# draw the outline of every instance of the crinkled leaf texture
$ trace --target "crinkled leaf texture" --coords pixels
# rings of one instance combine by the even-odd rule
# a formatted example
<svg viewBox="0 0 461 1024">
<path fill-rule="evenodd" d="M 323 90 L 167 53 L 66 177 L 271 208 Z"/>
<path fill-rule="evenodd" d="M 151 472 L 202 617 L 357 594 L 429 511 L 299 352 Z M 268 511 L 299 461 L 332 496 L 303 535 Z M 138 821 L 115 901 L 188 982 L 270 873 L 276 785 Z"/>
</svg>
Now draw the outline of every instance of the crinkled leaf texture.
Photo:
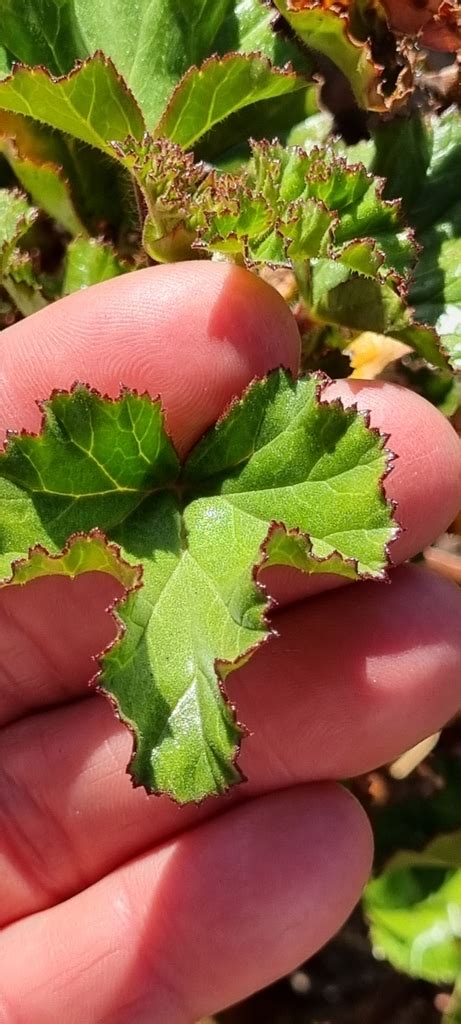
<svg viewBox="0 0 461 1024">
<path fill-rule="evenodd" d="M 376 953 L 388 959 L 399 971 L 437 983 L 451 983 L 461 975 L 461 830 L 436 837 L 422 852 L 401 851 L 392 858 L 380 876 L 370 882 L 365 891 L 364 904 L 371 928 L 371 937 Z"/>
<path fill-rule="evenodd" d="M 7 585 L 20 584 L 44 574 L 64 573 L 71 576 L 94 569 L 112 574 L 124 586 L 124 595 L 113 610 L 119 638 L 100 657 L 99 687 L 108 694 L 134 735 L 135 747 L 130 769 L 136 783 L 185 803 L 222 792 L 242 778 L 235 761 L 244 730 L 224 694 L 223 681 L 270 635 L 266 616 L 270 602 L 258 579 L 259 568 L 271 564 L 292 565 L 307 573 L 334 572 L 350 578 L 386 576 L 387 546 L 398 530 L 381 486 L 391 460 L 383 439 L 356 410 L 320 401 L 325 380 L 315 376 L 297 381 L 281 370 L 253 383 L 194 448 L 182 466 L 166 433 L 160 401 L 126 391 L 113 401 L 76 384 L 71 393 L 57 392 L 43 405 L 44 419 L 40 435 L 11 435 L 0 458 L 0 499 L 2 518 L 0 569 Z"/>
</svg>

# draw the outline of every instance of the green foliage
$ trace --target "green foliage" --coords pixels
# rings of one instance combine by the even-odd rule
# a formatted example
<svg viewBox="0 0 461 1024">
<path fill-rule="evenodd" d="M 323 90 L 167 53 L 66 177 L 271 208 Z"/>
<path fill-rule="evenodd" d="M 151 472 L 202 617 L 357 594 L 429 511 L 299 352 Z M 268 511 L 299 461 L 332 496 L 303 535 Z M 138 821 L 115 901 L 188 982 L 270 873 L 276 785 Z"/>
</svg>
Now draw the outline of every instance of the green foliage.
<svg viewBox="0 0 461 1024">
<path fill-rule="evenodd" d="M 459 178 L 461 163 L 461 119 L 458 111 L 451 107 L 439 117 L 423 118 L 416 115 L 401 121 L 396 120 L 378 127 L 375 133 L 376 153 L 372 169 L 387 177 L 386 193 L 390 196 L 403 195 L 407 217 L 416 230 L 416 239 L 422 249 L 409 295 L 410 303 L 414 306 L 416 318 L 435 327 L 455 369 L 461 369 L 461 201 L 459 197 Z M 398 158 L 405 145 L 405 162 Z"/>
<path fill-rule="evenodd" d="M 141 112 L 132 95 L 110 61 L 100 53 L 73 70 L 67 77 L 54 80 L 44 68 L 28 68 L 19 66 L 12 76 L 0 82 L 0 109 L 28 116 L 52 128 L 57 129 L 106 152 L 111 152 L 110 141 L 131 135 L 141 137 L 145 127 Z"/>
<path fill-rule="evenodd" d="M 222 58 L 210 57 L 200 68 L 192 67 L 185 75 L 171 97 L 156 130 L 156 134 L 164 136 L 186 148 L 191 147 L 215 126 L 237 111 L 256 102 L 273 98 L 305 88 L 304 80 L 293 73 L 276 69 L 266 58 L 257 54 L 249 55 L 235 53 Z"/>
<path fill-rule="evenodd" d="M 65 271 L 61 294 L 66 295 L 125 273 L 128 268 L 119 259 L 112 246 L 97 239 L 80 237 L 71 241 L 67 249 Z"/>
<path fill-rule="evenodd" d="M 0 460 L 2 531 L 1 571 L 6 576 L 19 552 L 34 551 L 13 570 L 13 583 L 57 572 L 73 576 L 99 566 L 119 579 L 132 566 L 130 582 L 117 609 L 119 641 L 101 656 L 100 686 L 115 699 L 121 716 L 135 734 L 135 754 L 130 769 L 137 783 L 185 802 L 223 791 L 242 777 L 235 763 L 242 732 L 220 686 L 228 673 L 243 663 L 268 635 L 268 599 L 257 583 L 257 569 L 268 564 L 295 565 L 304 572 L 334 572 L 349 577 L 384 577 L 388 544 L 397 531 L 380 485 L 389 465 L 382 437 L 355 411 L 319 402 L 322 386 L 315 377 L 297 381 L 280 370 L 253 384 L 196 446 L 182 467 L 166 434 L 159 401 L 127 392 L 113 402 L 79 386 L 71 393 L 57 393 L 45 404 L 42 434 L 11 437 Z M 121 548 L 120 559 L 113 556 L 113 547 L 101 539 L 101 531 Z"/>
<path fill-rule="evenodd" d="M 368 44 L 359 46 L 350 31 L 349 20 L 346 14 L 321 3 L 307 2 L 295 6 L 288 0 L 275 0 L 276 6 L 302 41 L 329 58 L 340 68 L 349 81 L 359 104 L 368 109 L 382 108 L 383 104 L 377 95 L 378 71 L 374 63 Z"/>
<path fill-rule="evenodd" d="M 421 852 L 400 852 L 392 858 L 380 876 L 368 884 L 364 899 L 365 910 L 370 922 L 372 941 L 376 954 L 388 958 L 396 968 L 411 975 L 439 983 L 453 983 L 461 974 L 461 830 L 436 838 Z"/>
<path fill-rule="evenodd" d="M 121 5 L 115 0 L 102 0 L 96 5 L 90 0 L 6 0 L 2 5 L 2 23 L 0 27 L 0 40 L 14 59 L 29 65 L 43 64 L 55 75 L 67 75 L 76 60 L 86 59 L 101 49 L 113 62 L 141 106 L 149 131 L 155 127 L 174 88 L 192 65 L 199 65 L 212 54 L 223 55 L 232 51 L 244 53 L 259 52 L 281 67 L 291 61 L 299 71 L 309 71 L 310 63 L 297 47 L 271 30 L 271 12 L 258 0 L 163 0 L 140 0 L 135 4 L 128 3 Z"/>
<path fill-rule="evenodd" d="M 50 275 L 46 258 L 46 288 L 39 273 L 34 286 L 35 300 L 42 303 L 76 288 L 145 264 L 195 258 L 196 253 L 241 262 L 256 270 L 264 263 L 293 270 L 306 319 L 312 326 L 304 345 L 311 357 L 329 338 L 335 347 L 346 348 L 352 336 L 365 330 L 398 338 L 440 371 L 460 359 L 459 202 L 455 196 L 460 134 L 459 115 L 452 110 L 429 123 L 417 114 L 374 122 L 373 141 L 350 148 L 330 138 L 332 118 L 319 109 L 318 91 L 312 83 L 313 59 L 302 46 L 305 42 L 334 61 L 345 72 L 360 104 L 374 110 L 392 106 L 401 86 L 375 60 L 374 52 L 390 56 L 392 37 L 383 11 L 368 2 L 332 5 L 319 0 L 278 0 L 276 6 L 284 19 L 274 27 L 274 8 L 260 0 L 192 0 L 187 6 L 177 0 L 144 0 L 115 13 L 114 0 L 105 0 L 97 7 L 84 0 L 20 0 L 19 7 L 6 0 L 0 30 L 6 72 L 14 59 L 23 62 L 0 82 L 0 135 L 2 151 L 16 179 L 35 205 L 78 240 Z M 398 201 L 401 197 L 423 253 L 420 261 Z M 92 267 L 86 274 L 74 273 L 77 252 L 84 252 Z M 18 300 L 10 293 L 23 315 L 37 307 L 24 296 Z M 404 145 L 410 173 L 404 174 L 398 155 Z M 162 26 L 162 47 L 156 44 L 158 24 Z M 262 141 L 278 134 L 282 143 Z M 286 143 L 305 143 L 305 152 Z M 249 146 L 250 134 L 262 140 Z M 288 38 L 287 25 L 299 39 Z"/>
</svg>

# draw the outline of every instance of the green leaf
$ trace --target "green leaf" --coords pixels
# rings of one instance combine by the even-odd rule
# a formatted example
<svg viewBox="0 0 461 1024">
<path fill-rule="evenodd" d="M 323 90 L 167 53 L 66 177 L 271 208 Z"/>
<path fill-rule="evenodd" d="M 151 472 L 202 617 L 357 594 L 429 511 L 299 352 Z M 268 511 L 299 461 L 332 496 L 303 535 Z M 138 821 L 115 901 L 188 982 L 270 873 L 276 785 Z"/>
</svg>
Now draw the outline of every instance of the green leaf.
<svg viewBox="0 0 461 1024">
<path fill-rule="evenodd" d="M 28 202 L 25 196 L 16 190 L 2 188 L 0 192 L 0 267 L 2 275 L 7 273 L 9 261 L 20 239 L 30 228 L 36 219 L 38 213 Z"/>
<path fill-rule="evenodd" d="M 85 232 L 85 228 L 78 215 L 73 203 L 69 183 L 58 166 L 51 164 L 39 165 L 28 159 L 22 159 L 16 155 L 14 145 L 6 143 L 1 148 L 21 186 L 30 194 L 34 202 L 38 204 L 42 210 L 64 227 L 66 231 L 73 235 Z"/>
<path fill-rule="evenodd" d="M 459 199 L 459 169 L 461 161 L 461 116 L 455 108 L 450 108 L 439 117 L 423 118 L 416 114 L 401 121 L 397 119 L 377 129 L 375 133 L 376 152 L 373 165 L 376 170 L 387 175 L 386 195 L 404 194 L 407 217 L 416 230 L 416 239 L 422 250 L 409 294 L 409 301 L 414 308 L 416 319 L 435 328 L 454 368 L 461 369 L 461 203 Z M 405 159 L 400 158 L 404 147 Z"/>
<path fill-rule="evenodd" d="M 34 580 L 42 577 L 63 575 L 73 579 L 86 572 L 102 572 L 112 576 L 122 584 L 127 592 L 139 585 L 141 574 L 139 567 L 131 567 L 121 558 L 119 549 L 114 544 L 109 544 L 105 536 L 96 529 L 85 535 L 77 535 L 70 538 L 67 546 L 60 553 L 52 555 L 39 545 L 30 549 L 27 557 L 13 562 L 11 577 L 0 582 L 0 588 L 7 586 L 22 586 Z"/>
<path fill-rule="evenodd" d="M 296 226 L 306 203 L 312 209 L 314 204 L 328 212 L 329 241 L 325 233 L 315 245 L 298 246 L 296 259 L 327 255 L 350 266 L 351 252 L 346 243 L 361 240 L 374 242 L 375 275 L 383 279 L 391 274 L 404 277 L 415 260 L 415 250 L 412 237 L 400 222 L 400 206 L 381 197 L 382 182 L 371 175 L 360 165 L 349 165 L 327 148 L 322 150 L 315 148 L 309 153 L 299 149 L 263 142 L 253 145 L 253 160 L 240 178 L 218 178 L 214 205 L 209 201 L 210 216 L 206 211 L 207 228 L 199 233 L 199 246 L 218 248 L 219 234 L 213 214 L 220 213 L 219 206 L 232 214 L 224 223 L 222 233 L 223 243 L 237 229 L 234 222 L 240 215 L 238 197 L 245 192 L 256 206 L 264 199 L 271 214 L 271 230 L 290 239 L 290 225 Z M 282 262 L 286 256 L 272 262 Z M 367 272 L 372 267 L 368 259 Z"/>
<path fill-rule="evenodd" d="M 95 238 L 84 238 L 80 237 L 73 240 L 67 247 L 64 279 L 62 290 L 62 295 L 66 295 L 90 286 L 115 277 L 127 272 L 128 268 L 119 258 L 111 245 Z"/>
<path fill-rule="evenodd" d="M 311 63 L 294 43 L 273 32 L 271 26 L 272 12 L 259 0 L 157 0 L 140 0 L 122 5 L 116 0 L 101 0 L 96 6 L 92 0 L 3 0 L 0 41 L 18 61 L 28 64 L 44 64 L 55 76 L 68 73 L 77 59 L 85 59 L 99 49 L 109 56 L 139 102 L 149 130 L 157 123 L 174 88 L 189 68 L 213 54 L 223 55 L 232 49 L 247 52 L 257 50 L 281 66 L 292 60 L 297 70 L 308 71 Z"/>
<path fill-rule="evenodd" d="M 2 149 L 18 179 L 36 204 L 73 234 L 106 232 L 116 238 L 122 221 L 129 215 L 129 202 L 131 187 L 126 171 L 103 153 L 67 135 L 63 135 L 23 115 L 0 111 L 0 138 L 4 139 Z"/>
<path fill-rule="evenodd" d="M 0 193 L 0 278 L 1 284 L 22 314 L 26 316 L 41 309 L 47 304 L 40 291 L 38 283 L 33 275 L 31 262 L 27 254 L 21 253 L 17 246 L 35 222 L 38 211 L 29 204 L 25 196 L 15 189 L 1 188 Z"/>
<path fill-rule="evenodd" d="M 363 904 L 370 923 L 372 941 L 376 953 L 389 960 L 399 970 L 414 976 L 438 983 L 452 983 L 461 973 L 461 831 L 436 838 L 422 853 L 402 851 L 392 858 L 381 875 L 368 884 Z"/>
<path fill-rule="evenodd" d="M 116 613 L 124 627 L 120 641 L 101 656 L 100 686 L 116 701 L 119 714 L 135 734 L 135 753 L 130 768 L 136 783 L 184 802 L 219 793 L 242 777 L 235 763 L 242 732 L 221 687 L 226 675 L 244 662 L 269 633 L 266 618 L 269 600 L 256 581 L 257 570 L 267 564 L 293 565 L 305 572 L 338 572 L 351 579 L 363 576 L 384 577 L 388 544 L 397 533 L 381 486 L 390 461 L 382 439 L 358 412 L 320 401 L 324 384 L 314 377 L 297 381 L 280 370 L 254 383 L 197 445 L 182 468 L 164 430 L 160 402 L 127 392 L 114 402 L 78 386 L 69 394 L 57 393 L 43 406 L 45 421 L 40 436 L 12 436 L 0 461 L 2 572 L 24 549 L 39 544 L 60 561 L 69 536 L 98 529 L 120 546 L 122 561 L 142 566 L 142 589 L 129 588 Z M 53 557 L 45 563 L 53 573 Z"/>
<path fill-rule="evenodd" d="M 76 59 L 89 56 L 78 23 L 73 0 L 2 0 L 1 13 L 0 40 L 10 53 L 12 60 L 31 65 L 41 65 L 47 68 L 55 75 L 64 75 L 70 70 Z"/>
<path fill-rule="evenodd" d="M 425 232 L 420 238 L 423 249 L 415 274 L 415 280 L 410 292 L 410 300 L 415 309 L 415 314 L 419 320 L 434 326 L 450 359 L 451 364 L 455 370 L 461 370 L 461 201 L 452 211 L 450 221 L 439 224 L 433 229 Z"/>
<path fill-rule="evenodd" d="M 110 61 L 101 54 L 97 54 L 92 58 L 78 66 L 66 77 L 55 79 L 43 68 L 28 68 L 21 66 L 15 68 L 13 75 L 0 82 L 0 109 L 26 115 L 53 128 L 58 129 L 113 156 L 112 141 L 122 139 L 129 135 L 138 138 L 142 137 L 144 126 L 143 118 L 134 98 Z"/>
<path fill-rule="evenodd" d="M 231 53 L 222 58 L 214 57 L 208 58 L 200 68 L 191 67 L 173 93 L 157 127 L 156 135 L 164 136 L 186 148 L 191 147 L 217 124 L 244 107 L 257 102 L 273 98 L 305 88 L 303 79 L 291 72 L 277 69 L 261 54 L 247 54 Z"/>
<path fill-rule="evenodd" d="M 303 89 L 244 107 L 217 126 L 193 148 L 198 158 L 204 160 L 222 170 L 238 172 L 246 166 L 251 154 L 248 126 L 251 125 L 251 141 L 277 138 L 283 145 L 299 145 L 309 150 L 315 145 L 324 143 L 332 132 L 333 116 L 319 108 L 319 85 L 308 85 Z"/>
<path fill-rule="evenodd" d="M 381 67 L 374 62 L 369 42 L 355 38 L 351 30 L 349 14 L 342 6 L 336 7 L 323 0 L 274 0 L 275 5 L 297 35 L 307 46 L 329 58 L 337 65 L 349 81 L 358 104 L 365 109 L 384 110 L 385 104 L 379 89 Z"/>
<path fill-rule="evenodd" d="M 307 280 L 306 291 L 310 312 L 322 322 L 336 324 L 354 331 L 372 330 L 380 334 L 387 334 L 410 345 L 418 355 L 438 367 L 446 368 L 446 360 L 440 349 L 436 332 L 432 329 L 414 322 L 410 310 L 402 297 L 396 290 L 393 282 L 367 279 L 352 272 L 345 263 L 328 260 L 318 260 Z"/>
</svg>

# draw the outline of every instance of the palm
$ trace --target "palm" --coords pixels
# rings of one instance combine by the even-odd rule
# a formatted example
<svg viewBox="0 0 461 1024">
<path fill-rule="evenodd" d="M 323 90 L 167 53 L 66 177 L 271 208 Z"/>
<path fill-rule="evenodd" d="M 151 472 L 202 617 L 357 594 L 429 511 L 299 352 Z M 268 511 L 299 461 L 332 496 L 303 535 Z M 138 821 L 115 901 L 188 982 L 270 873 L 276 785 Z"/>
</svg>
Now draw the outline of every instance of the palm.
<svg viewBox="0 0 461 1024">
<path fill-rule="evenodd" d="M 188 810 L 133 790 L 124 771 L 132 742 L 104 700 L 87 692 L 92 654 L 110 640 L 112 626 L 104 610 L 116 593 L 114 581 L 84 576 L 74 582 L 39 580 L 23 591 L 2 591 L 0 607 L 3 674 L 0 693 L 0 854 L 1 860 L 0 1021 L 130 1024 L 187 1022 L 222 1007 L 292 968 L 334 933 L 357 899 L 371 863 L 369 829 L 360 809 L 333 780 L 365 771 L 386 761 L 440 726 L 458 708 L 461 653 L 458 590 L 414 568 L 396 569 L 390 588 L 367 583 L 312 598 L 312 583 L 289 572 L 274 574 L 270 585 L 284 604 L 308 596 L 277 614 L 278 643 L 269 645 L 230 681 L 229 692 L 254 736 L 244 745 L 240 764 L 251 781 L 228 797 Z M 184 452 L 250 378 L 280 363 L 297 368 L 298 340 L 294 323 L 276 294 L 245 273 L 209 263 L 143 272 L 75 296 L 4 333 L 0 401 L 3 426 L 37 428 L 39 417 L 32 400 L 80 379 L 113 394 L 122 383 L 161 392 L 175 443 Z M 406 530 L 392 554 L 400 561 L 417 552 L 446 527 L 461 502 L 461 463 L 457 438 L 439 414 L 408 392 L 377 386 L 359 389 L 359 400 L 391 437 L 400 459 L 388 485 Z M 339 391 L 348 398 L 352 388 L 342 384 Z"/>
</svg>

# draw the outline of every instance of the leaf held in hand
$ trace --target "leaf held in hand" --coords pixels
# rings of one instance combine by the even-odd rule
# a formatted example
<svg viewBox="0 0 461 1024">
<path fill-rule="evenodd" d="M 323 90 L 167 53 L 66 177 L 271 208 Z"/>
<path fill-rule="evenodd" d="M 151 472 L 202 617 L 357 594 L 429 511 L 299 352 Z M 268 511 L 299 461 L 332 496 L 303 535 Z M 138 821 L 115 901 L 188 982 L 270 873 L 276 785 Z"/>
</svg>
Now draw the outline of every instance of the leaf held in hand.
<svg viewBox="0 0 461 1024">
<path fill-rule="evenodd" d="M 386 571 L 388 543 L 397 535 L 391 509 L 382 492 L 382 481 L 389 468 L 389 455 L 383 439 L 356 410 L 320 401 L 325 382 L 315 376 L 295 381 L 285 371 L 278 371 L 254 383 L 192 450 L 182 467 L 166 434 L 160 402 L 126 391 L 114 402 L 77 385 L 71 393 L 57 393 L 43 405 L 44 423 L 40 435 L 11 436 L 0 459 L 0 490 L 4 552 L 2 566 L 18 558 L 10 552 L 18 515 L 21 511 L 22 546 L 35 548 L 15 572 L 28 575 L 67 571 L 82 549 L 83 566 L 98 568 L 94 559 L 114 557 L 101 532 L 120 549 L 114 573 L 120 572 L 119 563 L 142 567 L 142 588 L 129 586 L 115 613 L 122 624 L 119 641 L 101 656 L 99 684 L 117 705 L 119 714 L 135 734 L 135 750 L 130 770 L 136 783 L 185 802 L 223 791 L 242 778 L 235 763 L 243 731 L 222 689 L 227 674 L 243 663 L 270 634 L 266 617 L 271 602 L 258 582 L 258 572 L 267 564 L 293 565 L 305 572 L 335 572 L 352 579 L 362 577 L 382 578 Z"/>
</svg>

